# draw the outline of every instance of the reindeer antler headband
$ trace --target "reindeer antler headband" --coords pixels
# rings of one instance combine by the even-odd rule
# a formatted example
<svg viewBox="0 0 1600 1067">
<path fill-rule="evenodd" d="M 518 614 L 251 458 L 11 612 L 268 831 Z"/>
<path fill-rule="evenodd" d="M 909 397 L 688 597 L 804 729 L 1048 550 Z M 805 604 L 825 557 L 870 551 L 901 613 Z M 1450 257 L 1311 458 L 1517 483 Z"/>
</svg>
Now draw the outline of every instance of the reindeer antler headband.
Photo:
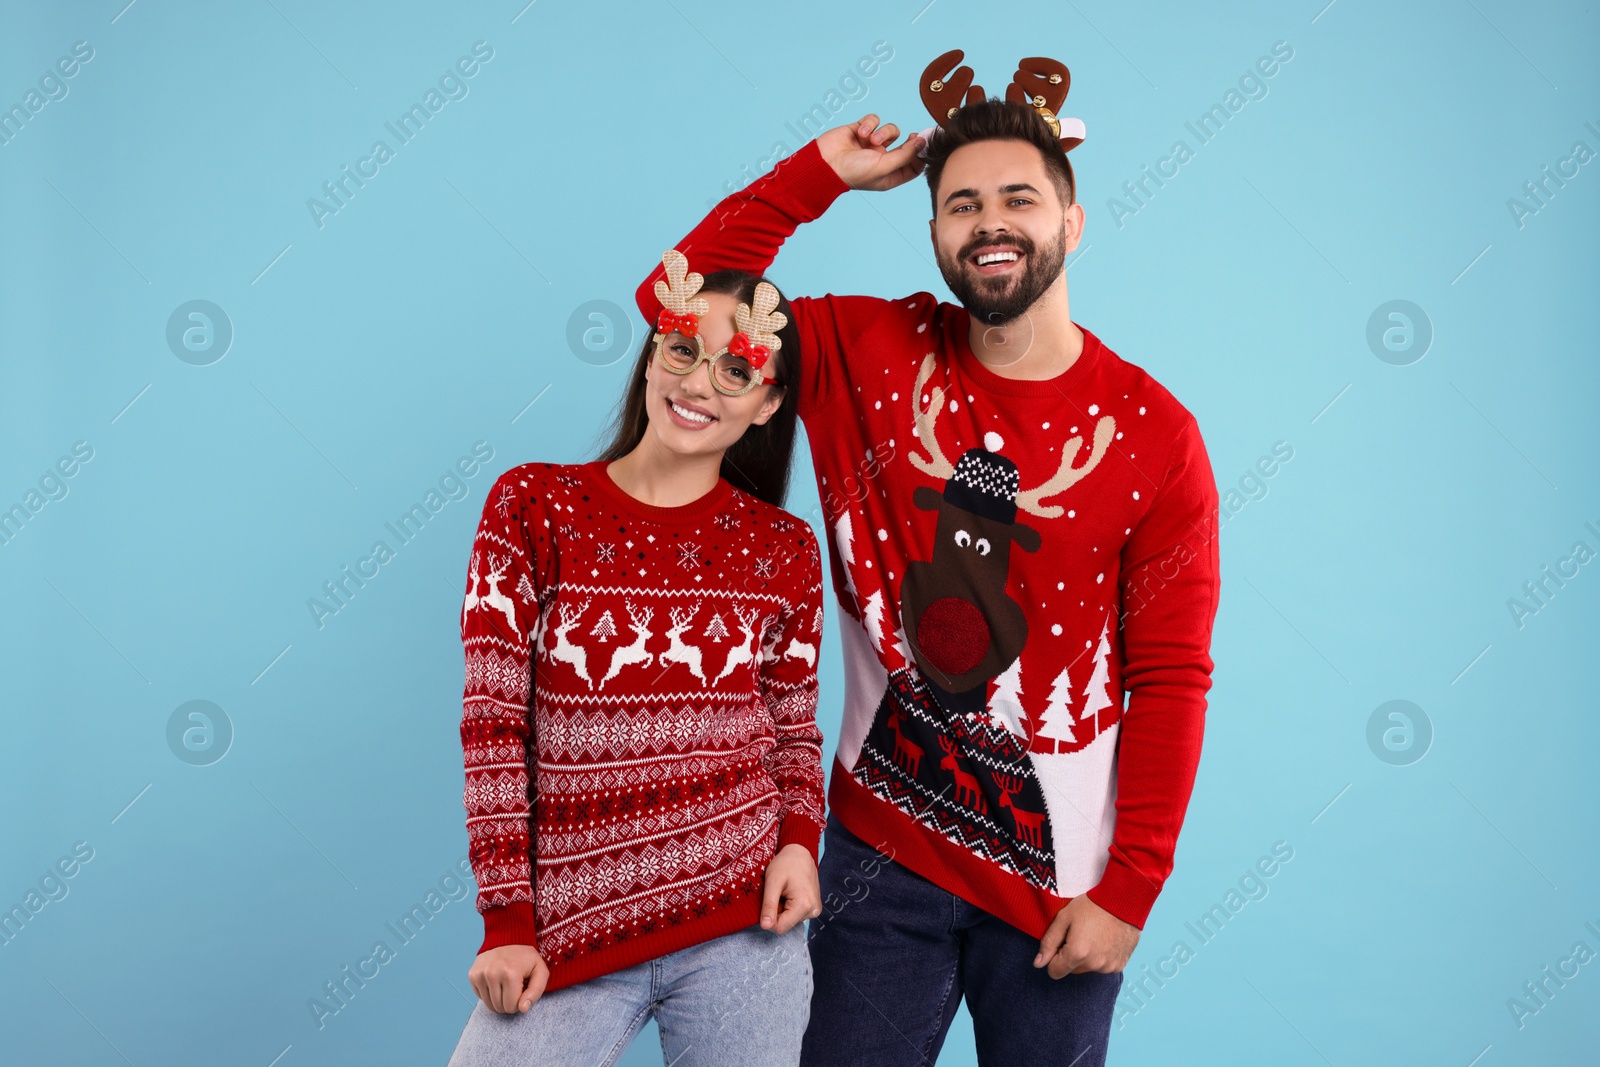
<svg viewBox="0 0 1600 1067">
<path fill-rule="evenodd" d="M 1080 119 L 1058 115 L 1070 89 L 1070 72 L 1065 64 L 1047 57 L 1029 57 L 1021 60 L 1004 97 L 1010 103 L 1032 106 L 1058 139 L 1064 152 L 1069 152 L 1083 142 L 1086 136 L 1086 126 Z M 981 86 L 973 84 L 974 70 L 961 64 L 965 52 L 954 48 L 934 59 L 924 70 L 919 88 L 922 100 L 938 127 L 947 127 L 961 107 L 983 102 L 987 97 Z M 925 144 L 918 154 L 925 155 L 926 143 L 936 126 L 920 131 Z"/>
<path fill-rule="evenodd" d="M 777 289 L 767 281 L 757 282 L 752 303 L 739 302 L 735 310 L 736 331 L 726 350 L 744 359 L 754 372 L 755 385 L 764 381 L 763 369 L 772 355 L 782 348 L 778 332 L 788 324 L 788 316 L 776 310 L 780 297 Z M 687 258 L 676 249 L 668 249 L 662 256 L 666 278 L 655 282 L 654 291 L 663 308 L 657 319 L 655 336 L 658 341 L 673 331 L 695 340 L 704 357 L 704 346 L 699 337 L 699 318 L 708 312 L 708 302 L 698 294 L 704 281 L 703 274 L 689 271 Z"/>
</svg>

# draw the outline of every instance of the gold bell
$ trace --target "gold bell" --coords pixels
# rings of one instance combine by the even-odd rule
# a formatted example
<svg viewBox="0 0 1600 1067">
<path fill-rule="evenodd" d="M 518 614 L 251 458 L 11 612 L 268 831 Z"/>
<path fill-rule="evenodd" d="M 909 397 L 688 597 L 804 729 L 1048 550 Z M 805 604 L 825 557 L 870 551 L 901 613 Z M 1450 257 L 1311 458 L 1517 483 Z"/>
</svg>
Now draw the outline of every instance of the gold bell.
<svg viewBox="0 0 1600 1067">
<path fill-rule="evenodd" d="M 930 91 L 937 93 L 943 89 L 944 83 L 939 79 L 934 79 L 929 86 Z"/>
<path fill-rule="evenodd" d="M 1061 75 L 1057 73 L 1051 73 L 1047 79 L 1050 84 L 1060 84 L 1062 80 Z"/>
</svg>

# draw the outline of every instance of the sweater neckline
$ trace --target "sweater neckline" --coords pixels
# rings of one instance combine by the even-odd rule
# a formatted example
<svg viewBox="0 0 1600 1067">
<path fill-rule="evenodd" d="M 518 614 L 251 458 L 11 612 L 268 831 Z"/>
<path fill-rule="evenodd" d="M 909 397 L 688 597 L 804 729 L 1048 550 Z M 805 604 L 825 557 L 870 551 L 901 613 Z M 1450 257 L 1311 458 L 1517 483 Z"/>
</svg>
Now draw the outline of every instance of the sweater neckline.
<svg viewBox="0 0 1600 1067">
<path fill-rule="evenodd" d="M 1016 396 L 1052 396 L 1078 384 L 1100 360 L 1101 342 L 1090 330 L 1074 322 L 1083 334 L 1083 344 L 1079 357 L 1064 371 L 1049 379 L 1019 379 L 1002 376 L 982 363 L 971 350 L 969 336 L 970 317 L 964 308 L 959 308 L 960 314 L 949 316 L 949 327 L 955 334 L 953 340 L 958 364 L 977 386 L 987 392 Z"/>
<path fill-rule="evenodd" d="M 634 498 L 622 489 L 608 473 L 609 460 L 596 460 L 581 464 L 580 468 L 595 488 L 619 507 L 638 517 L 657 523 L 671 524 L 693 521 L 719 509 L 731 495 L 732 486 L 725 478 L 719 477 L 715 486 L 700 497 L 682 505 L 670 507 L 656 506 Z"/>
</svg>

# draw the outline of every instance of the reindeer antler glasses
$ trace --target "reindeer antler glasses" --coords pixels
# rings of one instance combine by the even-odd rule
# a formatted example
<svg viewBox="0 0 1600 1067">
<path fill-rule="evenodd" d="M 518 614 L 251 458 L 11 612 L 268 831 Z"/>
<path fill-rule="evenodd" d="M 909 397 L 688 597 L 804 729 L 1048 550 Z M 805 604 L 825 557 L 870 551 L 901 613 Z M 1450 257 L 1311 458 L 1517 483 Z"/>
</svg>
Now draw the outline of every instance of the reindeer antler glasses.
<svg viewBox="0 0 1600 1067">
<path fill-rule="evenodd" d="M 712 387 L 727 396 L 740 396 L 763 384 L 779 385 L 783 384 L 762 371 L 782 344 L 776 332 L 788 324 L 787 316 L 775 310 L 780 296 L 770 282 L 757 283 L 752 305 L 740 301 L 735 311 L 736 332 L 728 345 L 714 353 L 708 353 L 699 334 L 700 317 L 708 312 L 707 300 L 697 295 L 704 280 L 701 274 L 688 271 L 687 257 L 673 248 L 663 254 L 667 279 L 655 282 L 655 294 L 663 306 L 654 335 L 657 359 L 666 370 L 679 375 L 689 374 L 703 362 L 709 362 Z"/>
</svg>

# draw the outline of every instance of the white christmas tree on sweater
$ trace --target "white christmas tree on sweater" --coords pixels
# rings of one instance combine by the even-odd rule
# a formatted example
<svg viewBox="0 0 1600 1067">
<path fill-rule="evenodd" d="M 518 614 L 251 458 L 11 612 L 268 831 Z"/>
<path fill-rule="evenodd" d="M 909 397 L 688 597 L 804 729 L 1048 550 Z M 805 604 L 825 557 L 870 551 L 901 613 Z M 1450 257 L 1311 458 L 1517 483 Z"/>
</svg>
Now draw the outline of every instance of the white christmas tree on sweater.
<svg viewBox="0 0 1600 1067">
<path fill-rule="evenodd" d="M 1019 737 L 1027 737 L 1021 721 L 1024 714 L 1020 700 L 1021 693 L 1020 656 L 996 680 L 996 687 L 988 702 L 988 710 L 991 718 Z"/>
<path fill-rule="evenodd" d="M 863 608 L 863 624 L 870 638 L 874 651 L 881 652 L 883 641 L 884 598 L 881 591 L 873 591 Z"/>
<path fill-rule="evenodd" d="M 1038 735 L 1060 741 L 1075 742 L 1076 738 L 1072 730 L 1070 666 L 1063 668 L 1053 681 L 1041 719 Z"/>
<path fill-rule="evenodd" d="M 715 613 L 702 634 L 715 643 L 729 636 L 729 631 L 720 613 Z"/>
<path fill-rule="evenodd" d="M 1085 703 L 1079 715 L 1079 721 L 1087 721 L 1092 714 L 1095 718 L 1096 734 L 1098 734 L 1098 711 L 1112 706 L 1112 701 L 1108 694 L 1109 680 L 1109 668 L 1108 659 L 1110 648 L 1108 636 L 1109 630 L 1109 614 L 1100 636 L 1093 663 L 1093 671 L 1085 689 Z"/>
<path fill-rule="evenodd" d="M 851 569 L 854 562 L 853 547 L 853 533 L 849 512 L 845 510 L 836 524 L 836 540 L 840 557 L 843 563 L 846 586 L 853 600 L 858 599 Z"/>
</svg>

